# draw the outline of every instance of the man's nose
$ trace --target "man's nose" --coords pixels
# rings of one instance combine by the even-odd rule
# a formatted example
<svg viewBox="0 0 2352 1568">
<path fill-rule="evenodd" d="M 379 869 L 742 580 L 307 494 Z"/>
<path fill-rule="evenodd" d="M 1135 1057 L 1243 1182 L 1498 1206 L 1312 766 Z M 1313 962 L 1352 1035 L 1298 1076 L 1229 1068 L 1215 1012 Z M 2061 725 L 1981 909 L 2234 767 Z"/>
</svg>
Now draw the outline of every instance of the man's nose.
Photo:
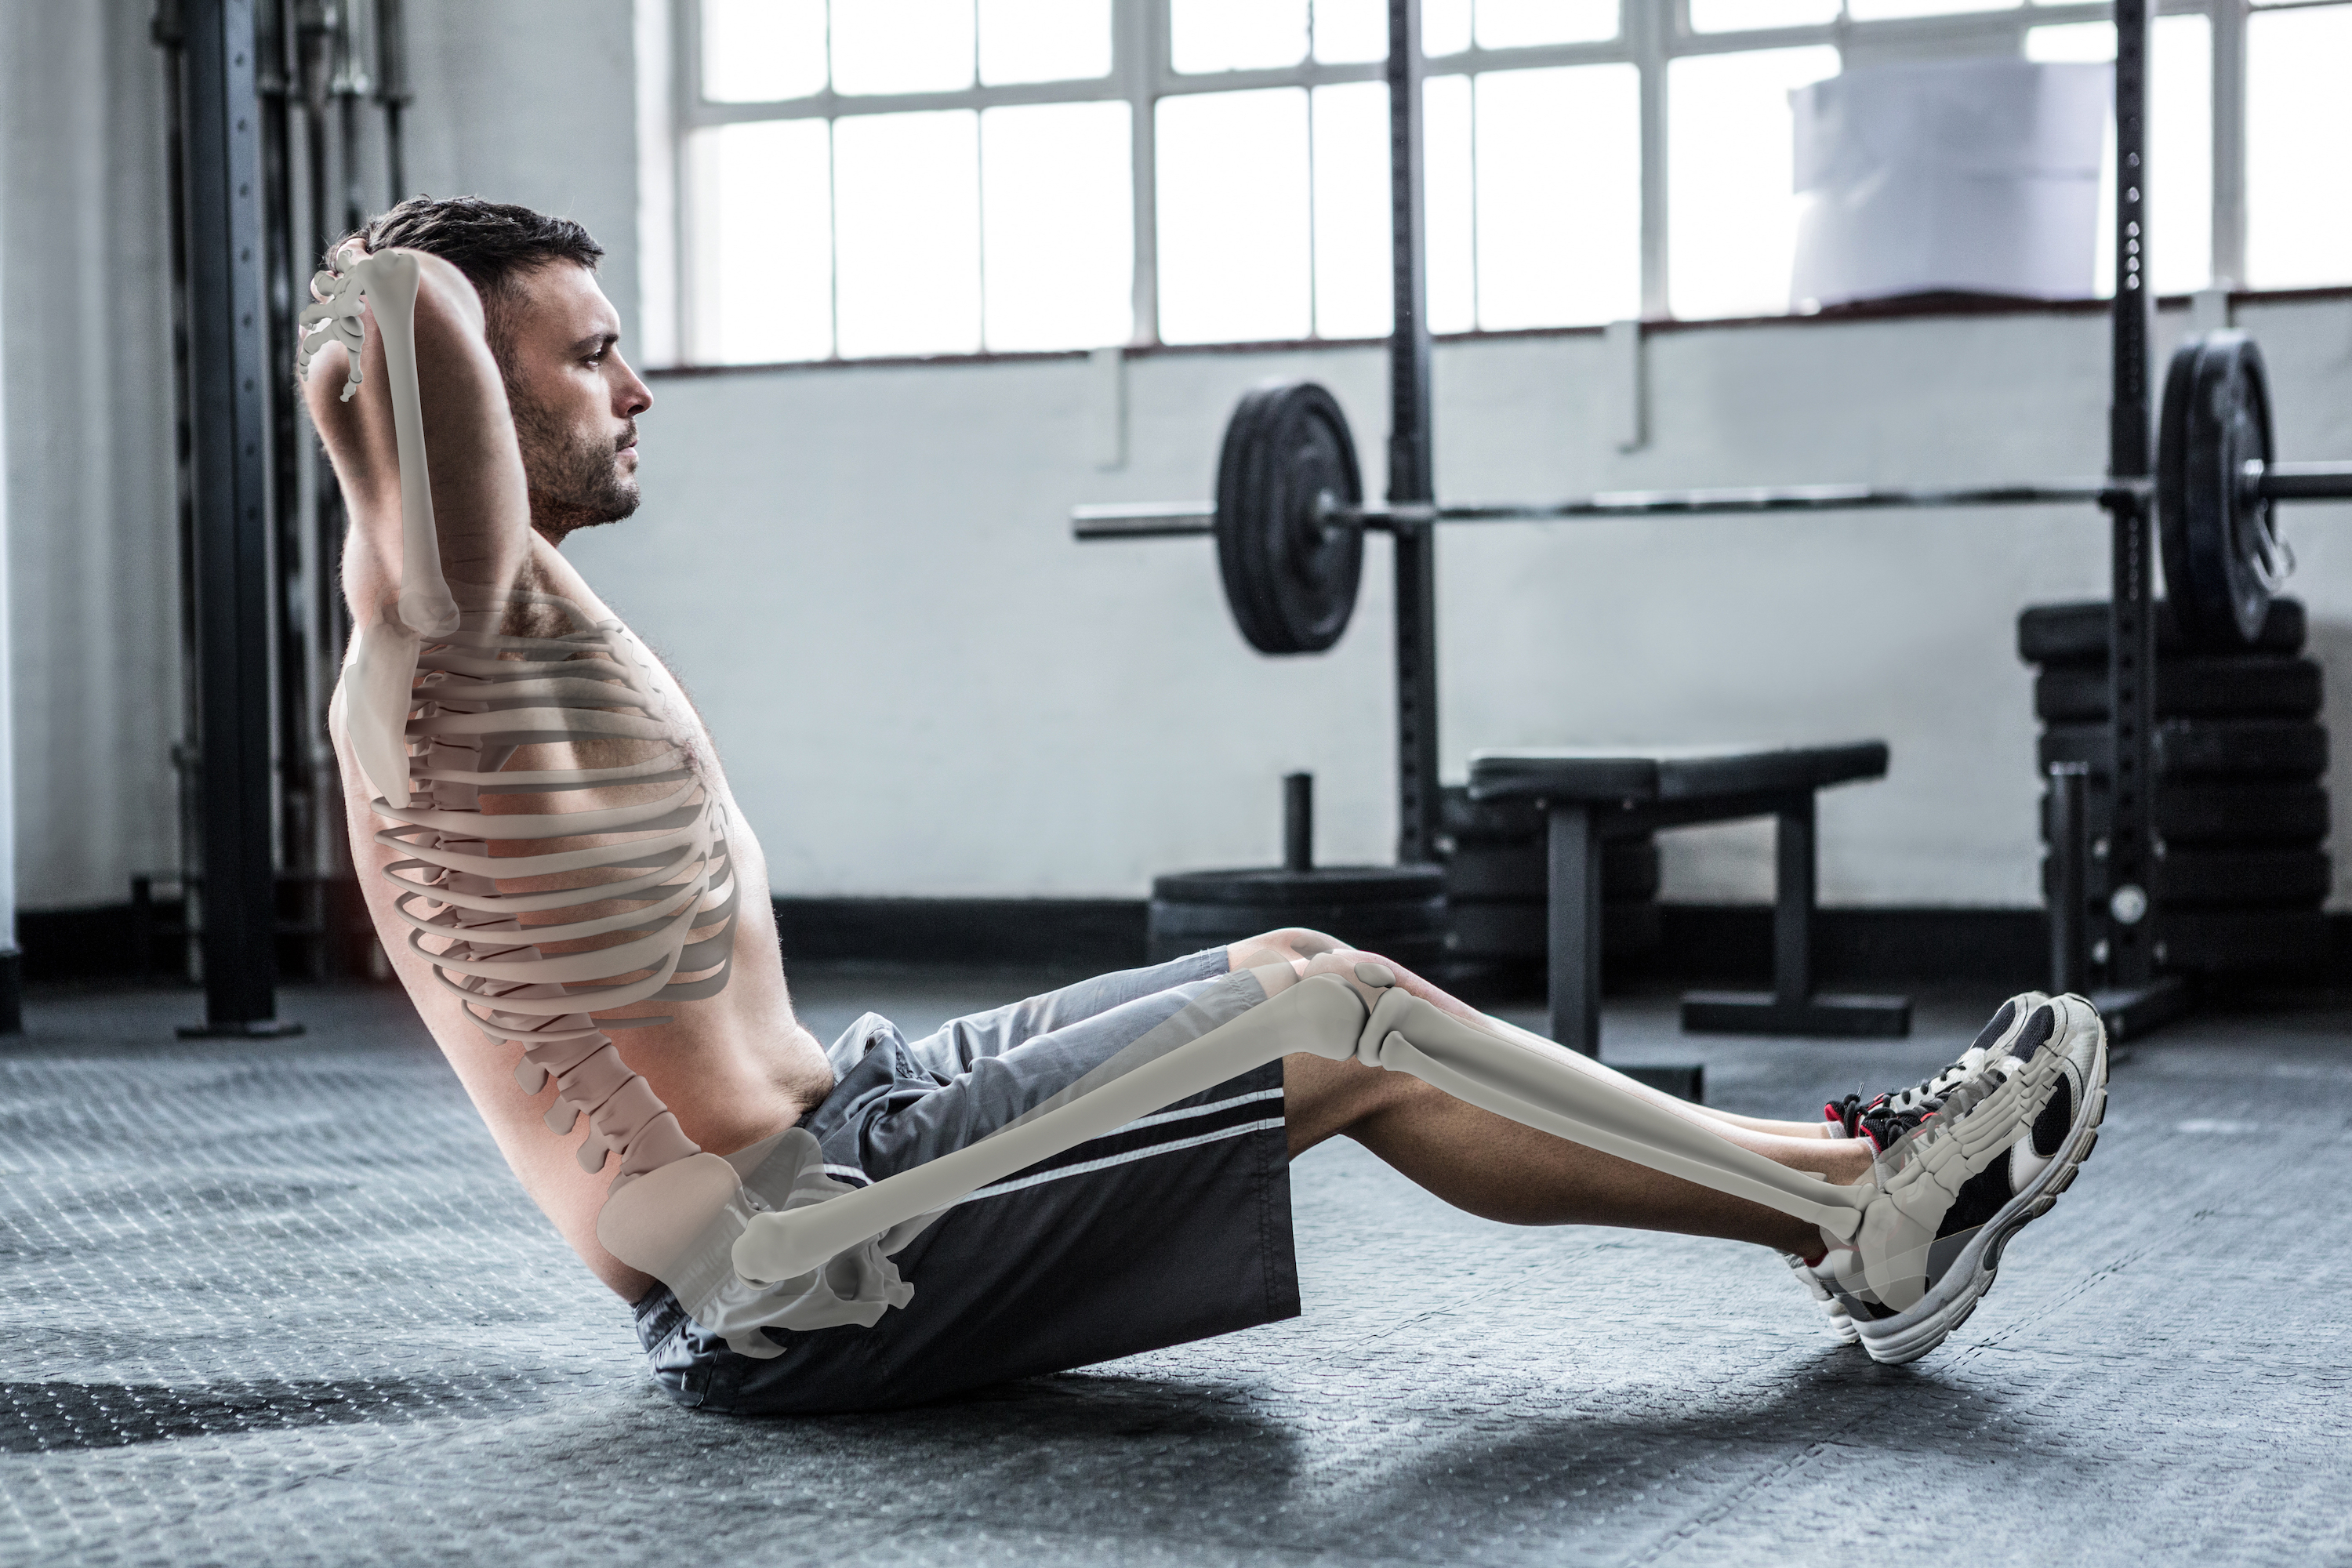
<svg viewBox="0 0 2352 1568">
<path fill-rule="evenodd" d="M 625 370 L 625 380 L 618 390 L 616 407 L 624 417 L 633 418 L 647 411 L 653 405 L 654 400 L 650 390 L 633 369 Z"/>
</svg>

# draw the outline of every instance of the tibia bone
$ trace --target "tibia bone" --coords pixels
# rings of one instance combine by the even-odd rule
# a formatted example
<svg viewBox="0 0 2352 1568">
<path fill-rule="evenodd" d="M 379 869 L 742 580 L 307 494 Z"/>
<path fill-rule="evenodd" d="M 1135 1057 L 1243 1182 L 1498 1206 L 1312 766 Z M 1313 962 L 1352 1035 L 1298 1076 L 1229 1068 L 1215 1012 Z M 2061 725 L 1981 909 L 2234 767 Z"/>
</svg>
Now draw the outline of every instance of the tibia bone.
<svg viewBox="0 0 2352 1568">
<path fill-rule="evenodd" d="M 1384 993 L 1362 1033 L 1361 1058 L 1370 1065 L 1409 1073 L 1454 1097 L 1521 1123 L 1665 1173 L 1807 1220 L 1842 1236 L 1851 1235 L 1874 1188 L 1836 1185 L 1817 1175 L 1782 1165 L 1640 1095 L 1556 1043 L 1506 1026 L 1478 1028 L 1397 987 Z"/>
</svg>

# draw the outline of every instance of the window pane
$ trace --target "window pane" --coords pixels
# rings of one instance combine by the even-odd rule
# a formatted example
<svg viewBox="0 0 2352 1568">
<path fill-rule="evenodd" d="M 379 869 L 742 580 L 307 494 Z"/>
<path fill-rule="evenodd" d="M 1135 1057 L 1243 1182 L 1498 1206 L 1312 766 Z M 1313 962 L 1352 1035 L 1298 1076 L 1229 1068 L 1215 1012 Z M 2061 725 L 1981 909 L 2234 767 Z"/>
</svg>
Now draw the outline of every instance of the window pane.
<svg viewBox="0 0 2352 1568">
<path fill-rule="evenodd" d="M 1429 77 L 1424 81 L 1424 177 L 1427 313 L 1433 332 L 1457 332 L 1474 329 L 1477 317 L 1471 79 L 1465 75 Z"/>
<path fill-rule="evenodd" d="M 1471 0 L 1423 0 L 1423 50 L 1425 57 L 1433 58 L 1466 51 L 1471 46 Z"/>
<path fill-rule="evenodd" d="M 1322 63 L 1360 63 L 1387 59 L 1388 28 L 1387 6 L 1379 0 L 1313 0 L 1313 57 Z"/>
<path fill-rule="evenodd" d="M 1812 47 L 1675 58 L 1668 71 L 1669 289 L 1672 310 L 1680 317 L 1699 318 L 1781 313 L 1788 309 L 1796 223 L 1793 194 L 1793 127 L 1788 95 L 1792 89 L 1837 74 L 1840 56 L 1833 46 Z"/>
<path fill-rule="evenodd" d="M 2352 207 L 2342 198 L 2344 150 L 2352 144 L 2352 96 L 2345 91 L 2346 63 L 2352 60 L 2352 8 L 2328 8 L 2256 16 L 2248 23 L 2248 281 L 2264 289 L 2329 285 L 2352 281 Z"/>
<path fill-rule="evenodd" d="M 1694 32 L 1719 32 L 1824 24 L 1837 20 L 1841 0 L 1690 0 L 1690 21 Z"/>
<path fill-rule="evenodd" d="M 974 63 L 973 0 L 831 0 L 830 28 L 833 81 L 836 90 L 848 95 L 955 90 L 972 85 Z"/>
<path fill-rule="evenodd" d="M 1111 0 L 979 0 L 979 75 L 983 85 L 1099 79 L 1112 69 Z"/>
<path fill-rule="evenodd" d="M 1639 77 L 1630 63 L 1486 73 L 1476 78 L 1475 186 L 1478 321 L 1489 330 L 1602 321 L 1638 314 L 1640 299 Z"/>
<path fill-rule="evenodd" d="M 832 249 L 827 123 L 819 120 L 802 120 L 724 126 L 698 133 L 689 142 L 691 207 L 695 219 L 692 358 L 699 363 L 752 363 L 824 358 L 832 353 Z"/>
<path fill-rule="evenodd" d="M 2211 163 L 2210 34 L 2209 20 L 2195 15 L 2158 17 L 2153 41 L 2150 93 L 2151 178 L 2147 189 L 2152 284 L 2160 294 L 2189 293 L 2210 282 L 2212 186 Z M 2105 62 L 2115 58 L 2115 31 L 2111 22 L 2032 27 L 2026 35 L 2026 57 L 2038 61 Z M 2116 192 L 2116 151 L 2111 120 L 2103 153 L 2095 293 L 2112 297 L 2115 262 L 2113 220 Z"/>
<path fill-rule="evenodd" d="M 1306 337 L 1310 326 L 1309 201 L 1307 93 L 1298 88 L 1171 96 L 1157 104 L 1158 212 L 1160 336 L 1170 343 Z"/>
<path fill-rule="evenodd" d="M 1857 21 L 1885 18 L 2011 9 L 2017 8 L 2022 0 L 1847 0 L 1849 16 Z"/>
<path fill-rule="evenodd" d="M 1307 53 L 1307 0 L 1172 0 L 1171 10 L 1172 68 L 1186 73 L 1286 67 L 1301 62 Z"/>
<path fill-rule="evenodd" d="M 1125 342 L 1132 332 L 1132 233 L 1129 105 L 1114 101 L 998 107 L 982 113 L 982 175 L 987 347 L 997 351 L 1082 348 Z"/>
<path fill-rule="evenodd" d="M 806 97 L 821 91 L 826 84 L 824 0 L 703 0 L 701 14 L 701 91 L 706 100 L 726 102 L 756 101 Z"/>
<path fill-rule="evenodd" d="M 1618 33 L 1618 0 L 1475 0 L 1475 41 L 1483 48 L 1502 48 L 1612 39 Z"/>
<path fill-rule="evenodd" d="M 1327 338 L 1384 337 L 1392 327 L 1387 87 L 1377 81 L 1318 87 L 1312 95 L 1316 332 Z"/>
<path fill-rule="evenodd" d="M 973 352 L 980 347 L 981 332 L 976 115 L 966 110 L 845 117 L 834 124 L 839 353 L 847 357 Z"/>
</svg>

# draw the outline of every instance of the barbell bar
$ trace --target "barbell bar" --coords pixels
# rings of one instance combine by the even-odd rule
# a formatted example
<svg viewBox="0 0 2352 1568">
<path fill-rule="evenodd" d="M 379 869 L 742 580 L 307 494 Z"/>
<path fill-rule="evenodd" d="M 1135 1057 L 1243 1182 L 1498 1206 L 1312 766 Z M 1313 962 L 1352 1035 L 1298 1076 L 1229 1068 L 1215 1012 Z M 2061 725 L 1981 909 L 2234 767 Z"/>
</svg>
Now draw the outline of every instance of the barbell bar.
<svg viewBox="0 0 2352 1568">
<path fill-rule="evenodd" d="M 1318 492 L 1313 517 L 1319 525 L 1387 531 L 1401 523 L 1529 521 L 1676 515 L 1734 515 L 1757 513 L 2102 502 L 2122 495 L 2152 493 L 2153 480 L 2116 481 L 2081 479 L 1985 487 L 1879 487 L 1857 485 L 1820 485 L 1606 491 L 1557 501 L 1438 505 L 1344 505 L 1329 490 Z M 1216 532 L 1213 503 L 1082 504 L 1072 509 L 1073 536 L 1083 541 L 1208 535 Z"/>
<path fill-rule="evenodd" d="M 2267 384 L 2259 350 L 2243 333 L 2229 331 L 2184 341 L 2168 368 L 2154 479 L 2077 479 L 1975 485 L 1906 486 L 1830 484 L 1606 491 L 1557 501 L 1367 505 L 1362 499 L 1352 438 L 1335 399 L 1316 383 L 1273 384 L 1245 395 L 1228 425 L 1219 461 L 1218 501 L 1092 504 L 1072 509 L 1073 535 L 1081 542 L 1214 535 L 1229 604 L 1246 639 L 1265 653 L 1319 652 L 1335 643 L 1349 618 L 1359 583 L 1362 533 L 1419 524 L 2082 504 L 2157 500 L 2166 570 L 2184 627 L 2201 647 L 2226 647 L 2252 641 L 2291 562 L 2269 517 L 2272 501 L 2352 500 L 2352 462 L 2278 463 L 2272 453 Z"/>
</svg>

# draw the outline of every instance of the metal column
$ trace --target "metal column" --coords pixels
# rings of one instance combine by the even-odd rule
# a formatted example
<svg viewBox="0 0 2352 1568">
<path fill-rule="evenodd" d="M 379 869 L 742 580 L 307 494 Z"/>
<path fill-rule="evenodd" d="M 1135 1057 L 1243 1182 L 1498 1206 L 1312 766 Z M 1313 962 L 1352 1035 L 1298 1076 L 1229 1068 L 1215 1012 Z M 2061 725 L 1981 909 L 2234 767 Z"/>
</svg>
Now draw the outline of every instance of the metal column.
<svg viewBox="0 0 2352 1568">
<path fill-rule="evenodd" d="M 299 1028 L 276 1022 L 275 899 L 271 774 L 270 567 L 266 503 L 268 404 L 260 140 L 253 0 L 187 0 L 184 15 L 186 236 L 192 347 L 189 395 L 193 426 L 202 781 L 203 918 L 206 1022 L 183 1034 L 271 1035 Z"/>
<path fill-rule="evenodd" d="M 1387 81 L 1390 98 L 1394 323 L 1390 351 L 1389 500 L 1393 503 L 1426 503 L 1434 500 L 1431 415 L 1431 339 L 1426 318 L 1422 76 L 1418 0 L 1391 0 Z M 1433 860 L 1440 823 L 1433 526 L 1420 521 L 1393 527 L 1400 826 L 1398 858 L 1402 864 Z"/>
<path fill-rule="evenodd" d="M 2110 689 L 2112 825 L 2107 842 L 2107 992 L 2101 1006 L 2116 1036 L 2137 1033 L 2179 1010 L 2186 998 L 2179 982 L 2157 983 L 2155 913 L 2147 890 L 2154 862 L 2153 824 L 2156 644 L 2152 495 L 2121 487 L 2112 500 Z M 2112 345 L 2109 474 L 2116 481 L 2147 481 L 2154 472 L 2150 368 L 2154 293 L 2147 284 L 2150 237 L 2147 110 L 2148 51 L 2156 0 L 2119 0 L 2115 8 L 2117 43 L 2115 83 L 2118 169 Z"/>
</svg>

